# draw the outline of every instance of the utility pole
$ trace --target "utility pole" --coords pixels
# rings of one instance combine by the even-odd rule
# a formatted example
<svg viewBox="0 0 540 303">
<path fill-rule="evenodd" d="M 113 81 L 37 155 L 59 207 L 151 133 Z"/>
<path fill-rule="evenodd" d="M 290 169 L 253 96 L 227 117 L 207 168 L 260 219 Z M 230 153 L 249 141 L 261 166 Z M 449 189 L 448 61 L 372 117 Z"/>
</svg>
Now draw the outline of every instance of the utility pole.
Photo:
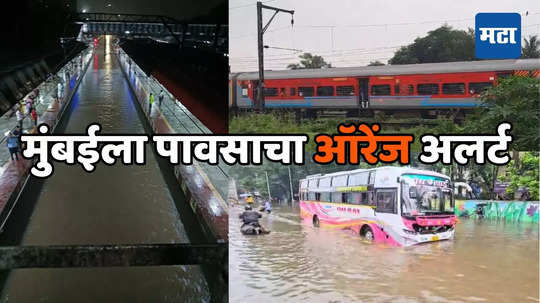
<svg viewBox="0 0 540 303">
<path fill-rule="evenodd" d="M 291 197 L 291 206 L 295 205 L 294 204 L 294 199 L 292 183 L 291 172 L 290 166 L 288 166 L 289 181 Z"/>
<path fill-rule="evenodd" d="M 257 4 L 257 25 L 258 47 L 259 78 L 257 90 L 257 99 L 255 103 L 255 107 L 258 112 L 263 111 L 265 106 L 264 91 L 264 56 L 263 51 L 264 47 L 263 42 L 263 35 L 276 15 L 280 12 L 290 13 L 292 17 L 294 14 L 294 10 L 286 10 L 279 8 L 264 5 L 259 1 Z M 274 13 L 266 25 L 263 28 L 263 19 L 262 12 L 263 8 L 274 11 Z M 291 25 L 294 25 L 294 20 L 291 18 Z"/>
<path fill-rule="evenodd" d="M 269 184 L 268 175 L 267 171 L 265 171 L 266 177 L 267 189 L 268 191 L 269 201 L 272 201 L 271 196 Z"/>
</svg>

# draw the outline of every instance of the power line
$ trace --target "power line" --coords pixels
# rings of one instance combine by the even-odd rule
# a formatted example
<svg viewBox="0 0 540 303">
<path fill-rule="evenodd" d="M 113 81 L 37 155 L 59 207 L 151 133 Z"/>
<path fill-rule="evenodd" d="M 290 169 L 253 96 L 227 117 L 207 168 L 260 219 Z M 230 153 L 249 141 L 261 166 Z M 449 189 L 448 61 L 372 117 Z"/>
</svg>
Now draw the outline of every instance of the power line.
<svg viewBox="0 0 540 303">
<path fill-rule="evenodd" d="M 245 7 L 254 6 L 256 5 L 256 3 L 252 3 L 250 4 L 242 5 L 231 7 L 230 6 L 229 10 L 232 10 Z M 277 1 L 278 0 L 270 0 L 262 2 L 263 3 L 265 3 Z"/>
</svg>

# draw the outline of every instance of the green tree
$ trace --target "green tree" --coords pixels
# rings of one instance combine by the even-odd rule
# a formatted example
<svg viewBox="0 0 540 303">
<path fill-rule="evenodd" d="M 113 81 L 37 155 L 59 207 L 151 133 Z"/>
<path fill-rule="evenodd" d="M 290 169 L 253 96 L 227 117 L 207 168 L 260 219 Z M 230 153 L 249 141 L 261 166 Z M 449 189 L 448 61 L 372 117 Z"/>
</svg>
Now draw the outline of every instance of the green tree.
<svg viewBox="0 0 540 303">
<path fill-rule="evenodd" d="M 366 66 L 384 66 L 385 64 L 377 60 L 375 61 L 370 61 L 370 63 Z"/>
<path fill-rule="evenodd" d="M 540 121 L 540 109 L 539 105 L 540 93 L 540 79 L 536 78 L 519 76 L 511 76 L 511 77 L 500 79 L 498 85 L 489 89 L 480 96 L 483 106 L 478 109 L 465 121 L 465 133 L 493 133 L 501 122 L 506 121 L 513 123 L 511 133 L 513 137 L 512 149 L 523 151 L 535 151 L 539 150 L 540 144 L 540 133 L 539 129 Z"/>
<path fill-rule="evenodd" d="M 461 30 L 455 30 L 450 26 L 444 25 L 434 30 L 429 32 L 427 36 L 415 38 L 414 43 L 401 47 L 388 62 L 390 64 L 404 64 L 427 63 L 443 62 L 466 61 L 476 60 L 475 55 L 475 41 L 474 32 L 471 28 L 467 31 Z"/>
<path fill-rule="evenodd" d="M 539 200 L 539 181 L 540 177 L 539 172 L 539 165 L 540 163 L 538 153 L 534 152 L 525 152 L 521 157 L 520 163 L 511 160 L 506 173 L 498 178 L 502 181 L 509 182 L 506 192 L 513 195 L 519 188 L 523 187 L 528 189 L 530 193 L 529 199 L 535 200 Z"/>
<path fill-rule="evenodd" d="M 537 35 L 533 35 L 535 36 L 529 36 L 529 39 L 525 38 L 524 40 L 524 44 L 522 48 L 522 58 L 540 58 L 540 46 Z"/>
<path fill-rule="evenodd" d="M 286 67 L 289 69 L 309 69 L 328 68 L 332 68 L 331 63 L 327 63 L 324 59 L 323 57 L 317 55 L 313 55 L 310 53 L 304 53 L 301 55 L 299 55 L 300 60 L 301 58 L 299 65 L 298 63 L 290 64 Z"/>
</svg>

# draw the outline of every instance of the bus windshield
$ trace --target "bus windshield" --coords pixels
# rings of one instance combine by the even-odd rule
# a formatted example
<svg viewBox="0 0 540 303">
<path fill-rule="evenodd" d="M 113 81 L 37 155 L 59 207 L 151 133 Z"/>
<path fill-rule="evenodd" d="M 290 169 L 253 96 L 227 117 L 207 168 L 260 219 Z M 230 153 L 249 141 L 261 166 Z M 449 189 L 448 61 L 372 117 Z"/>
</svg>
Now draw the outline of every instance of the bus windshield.
<svg viewBox="0 0 540 303">
<path fill-rule="evenodd" d="M 439 177 L 426 175 L 418 175 L 406 174 L 401 177 L 401 209 L 402 215 L 409 216 L 447 214 L 454 214 L 454 200 L 450 180 Z"/>
</svg>

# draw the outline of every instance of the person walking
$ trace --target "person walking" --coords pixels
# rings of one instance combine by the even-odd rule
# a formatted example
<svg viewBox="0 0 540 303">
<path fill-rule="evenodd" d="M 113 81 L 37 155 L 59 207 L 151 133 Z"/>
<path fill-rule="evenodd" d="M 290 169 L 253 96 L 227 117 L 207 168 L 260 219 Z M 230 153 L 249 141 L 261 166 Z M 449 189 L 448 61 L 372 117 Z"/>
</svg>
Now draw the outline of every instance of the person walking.
<svg viewBox="0 0 540 303">
<path fill-rule="evenodd" d="M 16 114 L 17 118 L 18 125 L 22 130 L 23 126 L 24 115 L 21 110 L 17 110 Z"/>
<path fill-rule="evenodd" d="M 267 213 L 271 213 L 272 209 L 271 204 L 269 200 L 267 200 L 264 205 L 264 209 Z"/>
<path fill-rule="evenodd" d="M 7 146 L 10 153 L 11 159 L 12 160 L 14 160 L 14 156 L 15 156 L 15 160 L 19 161 L 18 157 L 19 149 L 19 138 L 11 132 L 10 132 L 7 139 Z"/>
<path fill-rule="evenodd" d="M 32 108 L 31 113 L 32 120 L 34 121 L 34 126 L 38 127 L 37 126 L 37 113 L 35 109 L 36 108 Z"/>
<path fill-rule="evenodd" d="M 25 105 L 26 109 L 25 113 L 28 114 L 30 114 L 33 108 L 33 100 L 30 98 L 29 97 L 26 101 Z"/>
<path fill-rule="evenodd" d="M 158 97 L 159 103 L 159 108 L 161 108 L 162 102 L 164 98 L 164 94 L 163 90 L 161 90 Z"/>
<path fill-rule="evenodd" d="M 152 110 L 152 106 L 154 102 L 154 98 L 153 93 L 150 93 L 149 100 L 149 109 L 148 114 L 151 115 Z"/>
</svg>

